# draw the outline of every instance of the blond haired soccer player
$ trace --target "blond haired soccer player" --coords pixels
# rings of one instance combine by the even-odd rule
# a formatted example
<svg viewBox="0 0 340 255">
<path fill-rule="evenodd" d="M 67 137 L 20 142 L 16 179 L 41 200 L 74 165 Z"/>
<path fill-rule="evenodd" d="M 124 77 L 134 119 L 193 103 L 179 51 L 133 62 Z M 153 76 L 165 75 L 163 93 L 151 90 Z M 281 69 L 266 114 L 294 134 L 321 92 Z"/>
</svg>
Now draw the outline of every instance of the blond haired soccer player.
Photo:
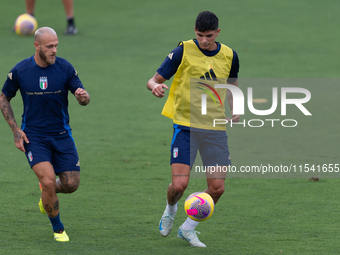
<svg viewBox="0 0 340 255">
<path fill-rule="evenodd" d="M 169 87 L 163 83 L 174 75 L 169 94 L 162 112 L 164 116 L 173 119 L 174 127 L 173 137 L 171 145 L 171 161 L 172 181 L 167 189 L 167 204 L 159 224 L 159 231 L 162 236 L 168 236 L 172 228 L 177 208 L 177 203 L 182 196 L 189 183 L 190 171 L 199 150 L 204 166 L 226 166 L 231 165 L 226 132 L 226 125 L 213 126 L 213 119 L 226 119 L 223 106 L 225 96 L 228 101 L 232 118 L 227 120 L 235 122 L 239 121 L 239 116 L 232 113 L 232 94 L 224 88 L 215 90 L 214 85 L 227 83 L 238 86 L 239 59 L 235 51 L 223 44 L 215 41 L 220 32 L 217 15 L 206 10 L 197 16 L 194 29 L 196 35 L 196 39 L 181 42 L 166 58 L 153 77 L 148 81 L 147 86 L 154 96 L 161 98 L 165 96 L 165 90 Z M 195 229 L 198 223 L 188 217 L 178 230 L 177 236 L 189 242 L 191 246 L 206 247 L 197 237 Z M 212 175 L 207 175 L 207 186 L 205 190 L 213 199 L 216 204 L 224 190 L 225 173 L 219 173 Z M 203 115 L 201 109 L 202 93 L 206 94 L 207 113 Z M 212 101 L 216 99 L 217 103 Z"/>
<path fill-rule="evenodd" d="M 57 33 L 49 27 L 42 27 L 37 30 L 34 37 L 35 54 L 14 66 L 7 77 L 0 96 L 0 109 L 5 119 L 9 125 L 14 135 L 15 146 L 25 154 L 29 164 L 40 182 L 41 196 L 39 207 L 41 212 L 48 215 L 53 228 L 54 240 L 64 242 L 70 240 L 60 219 L 58 193 L 72 193 L 78 189 L 80 178 L 80 167 L 78 155 L 69 125 L 68 102 L 68 92 L 73 93 L 79 104 L 85 106 L 91 101 L 78 76 L 77 72 L 69 62 L 62 58 L 56 57 L 57 47 L 59 43 Z M 10 102 L 19 89 L 20 91 L 24 106 L 21 129 L 17 125 Z"/>
</svg>

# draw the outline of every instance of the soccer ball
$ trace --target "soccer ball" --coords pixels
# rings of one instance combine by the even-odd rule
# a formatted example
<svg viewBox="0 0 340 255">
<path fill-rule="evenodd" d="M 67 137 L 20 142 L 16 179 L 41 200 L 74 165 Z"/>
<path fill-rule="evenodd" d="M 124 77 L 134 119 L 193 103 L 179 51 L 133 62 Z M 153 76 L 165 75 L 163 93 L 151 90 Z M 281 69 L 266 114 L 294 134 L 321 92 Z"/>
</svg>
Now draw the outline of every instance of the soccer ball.
<svg viewBox="0 0 340 255">
<path fill-rule="evenodd" d="M 37 29 L 38 27 L 37 20 L 31 15 L 25 13 L 18 16 L 15 22 L 14 29 L 16 34 L 21 35 L 33 35 Z"/>
<path fill-rule="evenodd" d="M 196 221 L 204 221 L 210 218 L 213 213 L 214 209 L 214 202 L 210 195 L 204 192 L 195 192 L 188 196 L 188 197 L 185 202 L 184 207 L 185 211 L 190 218 Z"/>
</svg>

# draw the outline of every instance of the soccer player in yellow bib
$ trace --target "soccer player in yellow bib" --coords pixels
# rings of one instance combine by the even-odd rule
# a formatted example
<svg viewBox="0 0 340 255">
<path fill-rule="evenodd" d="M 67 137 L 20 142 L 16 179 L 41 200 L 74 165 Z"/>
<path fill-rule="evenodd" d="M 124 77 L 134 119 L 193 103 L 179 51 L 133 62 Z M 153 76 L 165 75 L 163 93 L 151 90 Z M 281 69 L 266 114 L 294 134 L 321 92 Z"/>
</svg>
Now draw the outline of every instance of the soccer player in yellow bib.
<svg viewBox="0 0 340 255">
<path fill-rule="evenodd" d="M 189 183 L 190 171 L 195 160 L 197 152 L 199 150 L 204 166 L 226 166 L 231 165 L 226 132 L 226 125 L 213 125 L 214 119 L 225 119 L 235 122 L 239 121 L 239 116 L 232 113 L 233 98 L 231 93 L 224 88 L 215 88 L 214 84 L 230 84 L 238 86 L 239 61 L 236 52 L 227 46 L 214 41 L 220 32 L 217 16 L 212 12 L 204 11 L 197 16 L 194 30 L 196 35 L 196 39 L 181 42 L 166 58 L 153 77 L 148 81 L 147 86 L 154 96 L 161 98 L 165 96 L 165 90 L 170 89 L 163 83 L 174 75 L 168 97 L 161 114 L 172 119 L 174 124 L 174 130 L 171 148 L 171 161 L 172 181 L 167 189 L 167 204 L 159 224 L 159 229 L 162 236 L 168 236 L 172 228 L 177 208 L 177 203 L 182 196 Z M 193 246 L 200 247 L 207 247 L 197 237 L 195 229 L 199 223 L 189 218 L 179 227 L 177 237 L 187 241 Z M 207 173 L 207 187 L 205 192 L 210 194 L 216 204 L 224 190 L 225 173 Z M 224 98 L 226 97 L 231 111 L 231 118 L 226 118 L 224 107 Z"/>
</svg>

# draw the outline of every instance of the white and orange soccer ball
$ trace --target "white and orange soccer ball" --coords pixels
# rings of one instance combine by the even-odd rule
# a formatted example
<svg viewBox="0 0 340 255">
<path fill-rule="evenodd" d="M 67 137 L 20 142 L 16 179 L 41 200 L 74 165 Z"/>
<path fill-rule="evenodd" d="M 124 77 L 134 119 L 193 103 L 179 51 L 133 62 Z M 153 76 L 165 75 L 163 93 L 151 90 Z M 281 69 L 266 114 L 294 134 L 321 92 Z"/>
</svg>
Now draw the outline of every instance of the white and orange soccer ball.
<svg viewBox="0 0 340 255">
<path fill-rule="evenodd" d="M 25 13 L 18 16 L 15 22 L 14 29 L 16 34 L 21 35 L 33 35 L 37 29 L 38 28 L 38 24 L 36 19 L 31 15 Z"/>
<path fill-rule="evenodd" d="M 213 213 L 214 209 L 214 202 L 211 196 L 208 194 L 204 192 L 195 192 L 188 196 L 188 197 L 185 202 L 184 207 L 186 214 L 192 219 L 196 221 L 204 221 L 210 218 Z"/>
</svg>

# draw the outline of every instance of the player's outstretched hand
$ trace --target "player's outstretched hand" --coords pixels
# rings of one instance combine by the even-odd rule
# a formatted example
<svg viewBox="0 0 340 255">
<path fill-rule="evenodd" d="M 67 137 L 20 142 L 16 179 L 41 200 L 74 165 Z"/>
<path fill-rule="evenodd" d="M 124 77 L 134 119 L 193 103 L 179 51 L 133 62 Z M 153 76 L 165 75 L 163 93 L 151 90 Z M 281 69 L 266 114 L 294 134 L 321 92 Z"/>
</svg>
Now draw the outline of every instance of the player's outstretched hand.
<svg viewBox="0 0 340 255">
<path fill-rule="evenodd" d="M 165 92 L 164 89 L 168 89 L 167 90 L 169 89 L 167 85 L 163 84 L 159 84 L 159 85 L 153 87 L 152 92 L 152 94 L 159 98 L 161 98 L 165 96 Z"/>
<path fill-rule="evenodd" d="M 79 103 L 79 104 L 83 105 L 87 105 L 90 101 L 90 97 L 88 93 L 85 89 L 79 88 L 75 91 L 75 93 L 74 94 L 77 99 Z"/>
<path fill-rule="evenodd" d="M 29 141 L 26 135 L 22 130 L 19 129 L 14 132 L 14 138 L 15 146 L 20 150 L 25 153 L 24 142 L 29 143 Z"/>
</svg>

